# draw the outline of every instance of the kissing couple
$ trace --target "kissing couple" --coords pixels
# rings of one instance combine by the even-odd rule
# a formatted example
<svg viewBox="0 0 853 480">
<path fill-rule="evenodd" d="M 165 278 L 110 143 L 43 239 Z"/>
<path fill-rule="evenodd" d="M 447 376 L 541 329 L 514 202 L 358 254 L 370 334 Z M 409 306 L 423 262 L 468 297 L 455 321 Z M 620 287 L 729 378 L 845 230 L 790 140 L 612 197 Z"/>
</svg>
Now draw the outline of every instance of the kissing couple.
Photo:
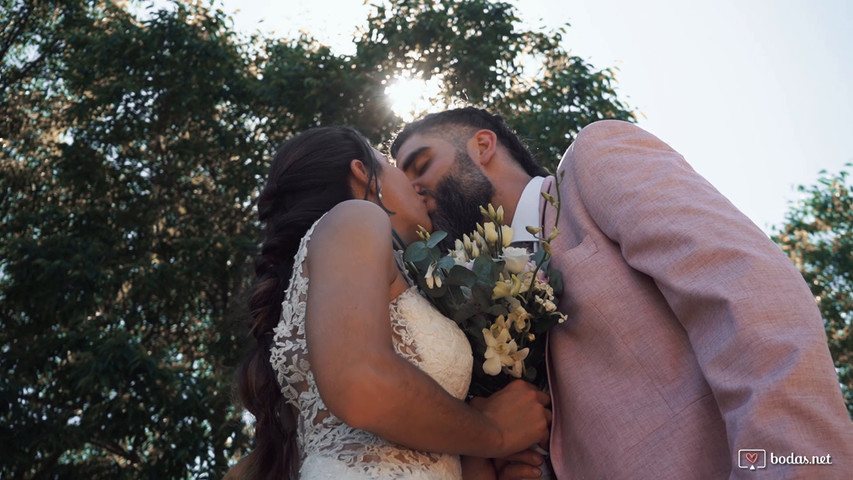
<svg viewBox="0 0 853 480">
<path fill-rule="evenodd" d="M 257 206 L 266 235 L 256 259 L 249 330 L 256 340 L 236 379 L 241 402 L 256 417 L 254 450 L 230 470 L 226 478 L 275 479 L 536 479 L 545 472 L 557 479 L 630 479 L 735 478 L 751 475 L 741 450 L 832 456 L 833 465 L 758 465 L 776 478 L 845 478 L 853 468 L 853 432 L 829 353 L 820 313 L 804 280 L 782 251 L 668 145 L 630 122 L 597 120 L 580 131 L 552 176 L 545 171 L 501 117 L 480 109 L 462 108 L 431 114 L 404 127 L 392 143 L 389 159 L 351 127 L 318 127 L 295 136 L 277 150 Z M 515 241 L 536 243 L 559 222 L 559 234 L 548 243 L 551 266 L 563 274 L 556 307 L 566 319 L 547 333 L 547 392 L 521 379 L 486 397 L 468 397 L 475 360 L 470 342 L 454 321 L 438 312 L 408 274 L 394 238 L 407 245 L 420 240 L 420 227 L 459 239 L 482 223 L 485 205 L 500 206 Z"/>
</svg>

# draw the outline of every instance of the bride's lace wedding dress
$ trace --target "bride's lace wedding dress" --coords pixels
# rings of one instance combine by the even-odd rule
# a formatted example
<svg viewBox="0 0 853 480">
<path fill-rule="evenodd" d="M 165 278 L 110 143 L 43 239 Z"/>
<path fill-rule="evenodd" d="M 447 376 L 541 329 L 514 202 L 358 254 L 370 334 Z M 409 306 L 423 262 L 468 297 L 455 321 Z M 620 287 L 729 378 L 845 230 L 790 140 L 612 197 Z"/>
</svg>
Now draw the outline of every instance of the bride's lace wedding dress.
<svg viewBox="0 0 853 480">
<path fill-rule="evenodd" d="M 417 451 L 386 441 L 368 432 L 350 427 L 331 413 L 320 397 L 308 359 L 305 335 L 305 310 L 309 280 L 307 272 L 303 268 L 310 237 L 314 229 L 313 225 L 303 238 L 295 258 L 293 275 L 282 305 L 282 316 L 276 328 L 271 354 L 271 361 L 284 397 L 299 411 L 297 431 L 301 462 L 300 477 L 304 479 L 369 479 L 386 478 L 427 479 L 462 479 L 459 456 Z M 390 317 L 393 333 L 393 344 L 397 353 L 428 374 L 451 394 L 463 399 L 469 386 L 473 361 L 470 346 L 463 333 L 453 321 L 443 316 L 412 286 L 390 302 Z"/>
</svg>

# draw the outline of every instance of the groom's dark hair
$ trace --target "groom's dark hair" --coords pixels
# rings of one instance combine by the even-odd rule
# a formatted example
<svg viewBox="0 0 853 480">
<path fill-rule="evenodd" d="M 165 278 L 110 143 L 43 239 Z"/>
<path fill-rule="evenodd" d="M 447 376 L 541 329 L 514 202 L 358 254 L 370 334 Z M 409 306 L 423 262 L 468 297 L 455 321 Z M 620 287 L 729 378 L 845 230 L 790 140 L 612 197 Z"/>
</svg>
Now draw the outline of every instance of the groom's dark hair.
<svg viewBox="0 0 853 480">
<path fill-rule="evenodd" d="M 544 176 L 548 173 L 535 158 L 529 149 L 509 127 L 500 115 L 492 114 L 485 110 L 472 107 L 465 107 L 429 114 L 418 120 L 408 124 L 399 132 L 391 145 L 390 150 L 392 157 L 396 158 L 400 146 L 412 135 L 416 133 L 427 133 L 440 135 L 455 144 L 460 148 L 464 148 L 464 142 L 477 130 L 486 129 L 494 132 L 500 144 L 506 148 L 518 164 L 531 176 Z"/>
</svg>

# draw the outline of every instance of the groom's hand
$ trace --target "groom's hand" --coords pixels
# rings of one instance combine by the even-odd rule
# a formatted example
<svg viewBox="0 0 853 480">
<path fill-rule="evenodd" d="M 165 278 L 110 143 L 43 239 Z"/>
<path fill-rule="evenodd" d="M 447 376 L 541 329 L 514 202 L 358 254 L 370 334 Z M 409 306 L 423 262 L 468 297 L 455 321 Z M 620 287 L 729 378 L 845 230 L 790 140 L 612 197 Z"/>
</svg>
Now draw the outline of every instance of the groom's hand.
<svg viewBox="0 0 853 480">
<path fill-rule="evenodd" d="M 477 397 L 471 399 L 471 405 L 479 410 L 490 419 L 500 432 L 502 441 L 499 457 L 511 455 L 525 450 L 536 444 L 547 444 L 551 417 L 551 411 L 547 408 L 550 402 L 549 396 L 530 383 L 520 380 L 516 380 L 486 399 Z"/>
<path fill-rule="evenodd" d="M 506 457 L 493 460 L 498 480 L 510 480 L 539 479 L 543 473 L 540 467 L 544 461 L 544 456 L 540 453 L 533 449 L 529 449 Z"/>
</svg>

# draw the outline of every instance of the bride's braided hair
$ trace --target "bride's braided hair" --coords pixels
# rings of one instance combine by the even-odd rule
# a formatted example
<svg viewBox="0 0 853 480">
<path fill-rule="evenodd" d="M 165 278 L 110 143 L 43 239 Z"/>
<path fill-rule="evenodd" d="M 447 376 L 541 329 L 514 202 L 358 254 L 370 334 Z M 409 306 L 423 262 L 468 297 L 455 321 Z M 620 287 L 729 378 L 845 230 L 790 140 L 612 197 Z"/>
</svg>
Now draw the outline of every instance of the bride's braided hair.
<svg viewBox="0 0 853 480">
<path fill-rule="evenodd" d="M 531 176 L 544 176 L 548 173 L 535 158 L 529 149 L 509 127 L 500 115 L 492 114 L 485 110 L 472 107 L 463 107 L 429 114 L 418 120 L 408 124 L 399 132 L 391 145 L 390 150 L 391 155 L 396 158 L 399 149 L 410 136 L 417 133 L 437 133 L 456 143 L 457 148 L 464 149 L 464 143 L 476 130 L 485 129 L 493 131 L 496 135 L 499 143 L 507 149 L 518 164 Z"/>
<path fill-rule="evenodd" d="M 268 479 L 297 478 L 299 458 L 295 435 L 297 412 L 285 402 L 270 362 L 270 353 L 275 327 L 279 321 L 283 299 L 294 267 L 294 257 L 305 233 L 322 215 L 339 203 L 354 198 L 350 185 L 350 162 L 355 159 L 362 160 L 369 171 L 368 183 L 378 187 L 378 174 L 381 168 L 368 141 L 356 130 L 346 127 L 319 127 L 304 132 L 289 140 L 278 149 L 272 161 L 267 181 L 258 199 L 259 220 L 265 225 L 265 237 L 255 261 L 255 279 L 250 300 L 249 330 L 256 340 L 237 375 L 238 395 L 245 408 L 254 415 L 256 447 L 232 475 L 239 478 Z"/>
</svg>

